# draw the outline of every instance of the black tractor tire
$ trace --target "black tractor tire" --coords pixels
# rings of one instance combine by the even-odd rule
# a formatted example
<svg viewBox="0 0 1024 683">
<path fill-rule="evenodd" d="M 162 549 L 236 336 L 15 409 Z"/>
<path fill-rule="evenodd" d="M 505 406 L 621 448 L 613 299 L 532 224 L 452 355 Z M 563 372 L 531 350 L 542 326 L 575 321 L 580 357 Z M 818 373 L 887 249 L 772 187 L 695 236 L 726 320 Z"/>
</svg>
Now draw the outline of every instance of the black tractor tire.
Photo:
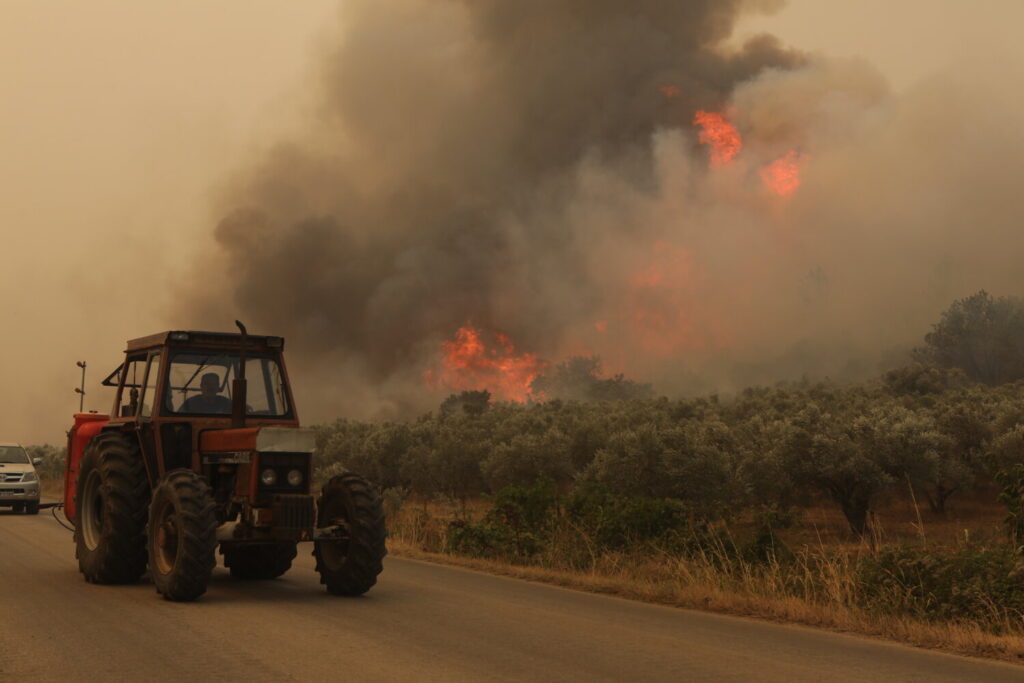
<svg viewBox="0 0 1024 683">
<path fill-rule="evenodd" d="M 375 583 L 383 568 L 382 561 L 386 554 L 386 528 L 382 502 L 376 490 L 368 481 L 353 473 L 344 473 L 329 480 L 322 490 L 318 503 L 318 515 L 317 526 L 321 528 L 340 523 L 348 528 L 348 538 L 343 540 L 315 542 L 313 552 L 321 582 L 331 594 L 343 596 L 356 596 L 367 592 Z"/>
<path fill-rule="evenodd" d="M 209 486 L 201 476 L 188 469 L 178 469 L 168 472 L 153 491 L 149 514 L 148 539 L 150 574 L 157 591 L 168 601 L 192 601 L 205 593 L 213 570 L 216 565 L 216 531 L 218 524 L 216 517 L 214 500 Z"/>
<path fill-rule="evenodd" d="M 292 562 L 297 555 L 297 544 L 293 542 L 283 542 L 251 545 L 221 544 L 221 552 L 224 557 L 224 566 L 228 568 L 233 578 L 247 580 L 265 580 L 274 579 L 286 573 L 291 567 Z"/>
<path fill-rule="evenodd" d="M 34 501 L 26 503 L 25 508 L 25 512 L 30 515 L 38 515 L 39 511 L 39 501 Z"/>
<path fill-rule="evenodd" d="M 79 466 L 76 491 L 76 516 L 74 538 L 80 571 L 88 582 L 104 584 L 132 583 L 138 581 L 146 569 L 146 523 L 149 498 L 149 483 L 136 439 L 131 435 L 119 432 L 106 432 L 98 435 L 89 442 Z"/>
</svg>

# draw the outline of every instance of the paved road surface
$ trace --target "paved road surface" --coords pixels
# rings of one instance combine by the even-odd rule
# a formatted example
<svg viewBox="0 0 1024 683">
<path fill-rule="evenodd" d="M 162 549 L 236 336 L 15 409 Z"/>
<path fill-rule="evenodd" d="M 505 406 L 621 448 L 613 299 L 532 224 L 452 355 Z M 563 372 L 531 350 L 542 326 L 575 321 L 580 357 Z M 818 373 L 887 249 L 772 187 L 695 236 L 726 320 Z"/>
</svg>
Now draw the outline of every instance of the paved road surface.
<svg viewBox="0 0 1024 683">
<path fill-rule="evenodd" d="M 218 567 L 208 593 L 197 603 L 177 604 L 160 600 L 151 585 L 101 586 L 86 584 L 78 573 L 70 533 L 58 526 L 46 511 L 35 517 L 0 512 L 0 681 L 195 681 L 220 680 L 486 681 L 490 680 L 655 681 L 1024 681 L 1024 667 L 977 661 L 829 633 L 642 604 L 390 557 L 378 586 L 362 599 L 333 598 L 322 590 L 307 550 L 284 578 L 269 582 L 236 582 Z"/>
</svg>

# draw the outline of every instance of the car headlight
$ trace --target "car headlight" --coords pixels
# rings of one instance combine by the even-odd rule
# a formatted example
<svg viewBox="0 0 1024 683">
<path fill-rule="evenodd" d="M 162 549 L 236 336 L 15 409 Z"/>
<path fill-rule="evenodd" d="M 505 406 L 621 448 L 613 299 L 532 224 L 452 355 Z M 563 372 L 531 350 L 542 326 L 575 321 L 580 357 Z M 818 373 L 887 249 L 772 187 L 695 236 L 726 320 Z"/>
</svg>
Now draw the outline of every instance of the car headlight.
<svg viewBox="0 0 1024 683">
<path fill-rule="evenodd" d="M 291 486 L 298 486 L 302 484 L 303 480 L 303 473 L 297 469 L 293 469 L 288 472 L 287 478 L 288 482 Z"/>
<path fill-rule="evenodd" d="M 275 484 L 277 480 L 277 476 L 276 472 L 272 469 L 267 468 L 261 474 L 261 482 L 266 486 L 271 486 Z"/>
<path fill-rule="evenodd" d="M 34 482 L 38 481 L 38 475 L 34 472 L 29 472 L 24 474 L 22 481 L 25 483 Z"/>
</svg>

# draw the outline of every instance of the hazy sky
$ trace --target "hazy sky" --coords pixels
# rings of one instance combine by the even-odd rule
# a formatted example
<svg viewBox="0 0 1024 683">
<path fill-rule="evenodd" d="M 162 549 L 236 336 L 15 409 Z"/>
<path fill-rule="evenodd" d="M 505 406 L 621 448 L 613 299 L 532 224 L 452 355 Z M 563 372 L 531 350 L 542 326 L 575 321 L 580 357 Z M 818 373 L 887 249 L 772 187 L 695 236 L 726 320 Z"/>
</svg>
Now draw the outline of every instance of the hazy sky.
<svg viewBox="0 0 1024 683">
<path fill-rule="evenodd" d="M 275 0 L 180 0 L 172 4 L 105 0 L 0 0 L 0 225 L 5 255 L 0 273 L 0 328 L 5 342 L 0 367 L 0 440 L 60 443 L 77 404 L 75 360 L 86 359 L 90 366 L 87 407 L 107 411 L 110 399 L 95 383 L 119 362 L 125 339 L 183 325 L 166 317 L 168 292 L 177 278 L 192 277 L 185 266 L 212 250 L 212 200 L 233 172 L 304 121 L 315 105 L 318 56 L 344 18 L 344 1 L 323 0 L 286 3 Z M 900 90 L 966 60 L 1024 62 L 1024 52 L 1015 34 L 1024 20 L 1024 3 L 1019 0 L 793 0 L 775 16 L 750 18 L 741 25 L 740 35 L 765 30 L 802 49 L 870 60 Z M 300 406 L 306 420 L 333 417 L 331 413 Z"/>
</svg>

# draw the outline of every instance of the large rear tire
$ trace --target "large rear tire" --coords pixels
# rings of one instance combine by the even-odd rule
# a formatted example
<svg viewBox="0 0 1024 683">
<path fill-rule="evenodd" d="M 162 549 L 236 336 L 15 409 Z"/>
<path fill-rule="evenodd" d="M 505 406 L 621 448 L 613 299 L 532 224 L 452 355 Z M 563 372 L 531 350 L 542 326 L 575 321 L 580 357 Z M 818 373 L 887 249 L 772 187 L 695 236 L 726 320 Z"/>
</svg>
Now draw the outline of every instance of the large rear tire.
<svg viewBox="0 0 1024 683">
<path fill-rule="evenodd" d="M 314 545 L 314 554 L 321 581 L 330 593 L 343 596 L 362 595 L 374 585 L 383 568 L 382 561 L 386 554 L 385 540 L 386 532 L 385 519 L 381 499 L 372 485 L 360 476 L 352 473 L 345 473 L 334 477 L 323 487 L 319 501 L 317 526 L 321 528 L 338 524 L 346 526 L 348 539 L 333 541 L 317 541 Z"/>
<path fill-rule="evenodd" d="M 80 464 L 76 489 L 77 516 L 74 535 L 80 571 L 88 582 L 105 584 L 132 583 L 141 577 L 146 567 L 146 550 L 145 539 L 149 486 L 137 442 L 133 437 L 118 431 L 98 434 L 89 443 Z"/>
<path fill-rule="evenodd" d="M 221 551 L 224 556 L 224 565 L 229 569 L 231 576 L 237 579 L 256 580 L 267 580 L 277 578 L 289 570 L 293 561 L 297 554 L 297 544 L 293 542 L 245 545 L 221 544 Z"/>
<path fill-rule="evenodd" d="M 209 487 L 199 475 L 190 470 L 178 469 L 167 473 L 153 493 L 149 516 L 149 557 L 150 573 L 157 591 L 166 599 L 174 601 L 192 601 L 205 593 L 216 562 L 215 552 L 217 546 L 215 504 Z"/>
</svg>

